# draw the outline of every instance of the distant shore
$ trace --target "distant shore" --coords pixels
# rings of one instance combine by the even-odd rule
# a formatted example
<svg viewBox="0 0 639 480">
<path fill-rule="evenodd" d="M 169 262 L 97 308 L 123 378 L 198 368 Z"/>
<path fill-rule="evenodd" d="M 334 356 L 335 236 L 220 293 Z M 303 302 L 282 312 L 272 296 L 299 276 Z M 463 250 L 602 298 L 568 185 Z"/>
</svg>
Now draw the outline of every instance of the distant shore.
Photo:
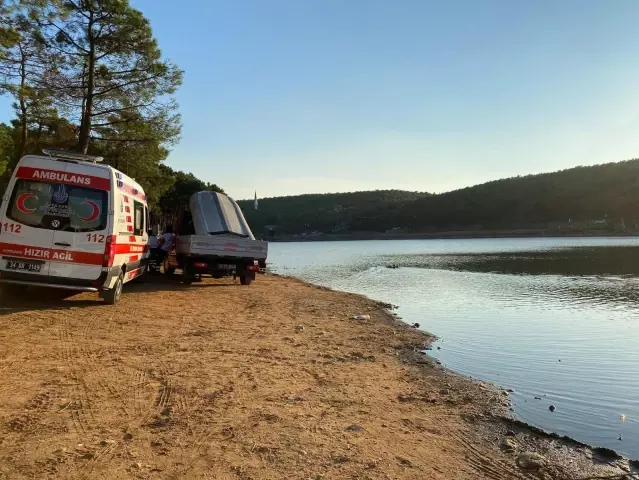
<svg viewBox="0 0 639 480">
<path fill-rule="evenodd" d="M 581 237 L 628 237 L 639 236 L 639 232 L 614 232 L 598 230 L 582 231 L 567 231 L 532 229 L 523 229 L 521 230 L 486 230 L 431 232 L 409 233 L 359 232 L 347 234 L 324 234 L 290 235 L 271 237 L 265 237 L 270 242 L 303 242 L 374 240 L 399 240 L 448 239 L 471 239 L 494 238 L 539 238 L 566 237 L 570 238 Z"/>
</svg>

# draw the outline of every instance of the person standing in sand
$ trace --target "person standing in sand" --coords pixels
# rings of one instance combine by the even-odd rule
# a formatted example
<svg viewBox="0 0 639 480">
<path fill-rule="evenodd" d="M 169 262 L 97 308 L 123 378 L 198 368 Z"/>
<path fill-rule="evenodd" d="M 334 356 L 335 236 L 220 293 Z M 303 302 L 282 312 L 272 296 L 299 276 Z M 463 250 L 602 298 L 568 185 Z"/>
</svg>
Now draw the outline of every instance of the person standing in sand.
<svg viewBox="0 0 639 480">
<path fill-rule="evenodd" d="M 159 248 L 158 253 L 158 257 L 157 264 L 160 265 L 168 255 L 169 251 L 174 247 L 175 241 L 175 235 L 172 226 L 168 225 L 165 228 L 164 234 L 159 238 L 158 243 Z"/>
</svg>

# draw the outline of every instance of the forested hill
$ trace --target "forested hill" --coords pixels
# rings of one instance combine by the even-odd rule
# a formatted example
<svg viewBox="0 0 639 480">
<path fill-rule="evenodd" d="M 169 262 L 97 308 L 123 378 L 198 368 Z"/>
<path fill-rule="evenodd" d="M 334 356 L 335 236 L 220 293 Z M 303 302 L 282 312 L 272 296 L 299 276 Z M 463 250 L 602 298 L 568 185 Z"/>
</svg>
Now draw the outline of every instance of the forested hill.
<svg viewBox="0 0 639 480">
<path fill-rule="evenodd" d="M 353 231 L 376 230 L 387 225 L 395 225 L 393 219 L 405 205 L 418 199 L 426 197 L 430 194 L 393 190 L 327 194 L 312 194 L 260 199 L 258 210 L 254 210 L 254 201 L 238 201 L 254 233 L 265 234 L 268 226 L 275 226 L 278 232 L 290 234 L 316 231 L 338 233 Z"/>
<path fill-rule="evenodd" d="M 281 234 L 297 234 L 316 231 L 327 233 L 338 231 L 342 233 L 365 231 L 383 232 L 394 228 L 413 233 L 461 230 L 520 229 L 537 228 L 563 230 L 589 230 L 594 228 L 608 230 L 637 229 L 639 222 L 639 159 L 586 167 L 578 167 L 556 172 L 504 179 L 441 194 L 434 195 L 394 191 L 284 197 L 260 200 L 259 209 L 255 211 L 251 202 L 242 202 L 242 207 L 252 228 L 260 234 L 266 233 L 265 225 L 277 225 L 276 231 Z"/>
</svg>

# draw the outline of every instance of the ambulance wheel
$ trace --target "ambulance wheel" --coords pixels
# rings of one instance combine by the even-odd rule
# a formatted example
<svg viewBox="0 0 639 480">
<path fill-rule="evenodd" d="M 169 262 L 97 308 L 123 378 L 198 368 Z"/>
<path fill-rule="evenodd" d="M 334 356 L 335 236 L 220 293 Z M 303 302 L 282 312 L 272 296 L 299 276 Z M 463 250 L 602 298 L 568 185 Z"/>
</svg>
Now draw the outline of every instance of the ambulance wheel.
<svg viewBox="0 0 639 480">
<path fill-rule="evenodd" d="M 124 272 L 120 272 L 117 280 L 113 288 L 108 290 L 104 294 L 104 299 L 107 304 L 111 305 L 115 305 L 120 299 L 122 291 L 124 280 Z"/>
<path fill-rule="evenodd" d="M 246 276 L 240 276 L 240 281 L 241 285 L 245 285 L 247 286 L 251 284 L 252 283 L 252 279 L 251 279 Z"/>
</svg>

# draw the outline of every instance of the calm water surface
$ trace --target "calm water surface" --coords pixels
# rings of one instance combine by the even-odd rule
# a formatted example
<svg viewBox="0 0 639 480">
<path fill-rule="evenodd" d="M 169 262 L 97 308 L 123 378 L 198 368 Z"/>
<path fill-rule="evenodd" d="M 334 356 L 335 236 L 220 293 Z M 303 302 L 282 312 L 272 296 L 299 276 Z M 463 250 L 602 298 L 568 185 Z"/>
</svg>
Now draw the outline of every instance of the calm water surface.
<svg viewBox="0 0 639 480">
<path fill-rule="evenodd" d="M 430 352 L 451 369 L 516 390 L 512 396 L 517 415 L 533 425 L 595 445 L 612 448 L 632 458 L 639 458 L 639 238 L 590 238 L 586 239 L 501 239 L 280 243 L 270 244 L 269 262 L 278 273 L 293 275 L 323 285 L 399 305 L 399 314 L 409 323 L 418 322 L 423 329 L 438 336 L 441 349 Z M 547 409 L 552 403 L 558 408 L 554 414 Z"/>
</svg>

